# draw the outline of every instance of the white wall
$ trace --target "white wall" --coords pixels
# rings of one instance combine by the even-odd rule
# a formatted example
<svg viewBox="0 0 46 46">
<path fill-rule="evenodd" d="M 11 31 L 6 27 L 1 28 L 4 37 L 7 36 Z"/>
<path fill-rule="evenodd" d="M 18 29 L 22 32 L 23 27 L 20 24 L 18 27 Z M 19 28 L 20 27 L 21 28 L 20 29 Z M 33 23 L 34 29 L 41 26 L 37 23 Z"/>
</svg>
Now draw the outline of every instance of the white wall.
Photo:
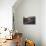
<svg viewBox="0 0 46 46">
<path fill-rule="evenodd" d="M 17 0 L 0 0 L 0 27 L 6 27 L 10 29 L 12 28 L 12 7 L 16 1 Z"/>
<path fill-rule="evenodd" d="M 15 15 L 15 27 L 18 31 L 23 32 L 24 36 L 27 36 L 26 34 L 28 34 L 29 37 L 28 38 L 31 36 L 31 38 L 34 38 L 34 40 L 36 40 L 37 41 L 41 39 L 41 44 L 42 44 L 42 46 L 46 46 L 46 0 L 41 0 L 41 9 L 40 9 L 40 2 L 39 2 L 40 0 L 30 0 L 31 2 L 28 3 L 24 2 L 24 3 L 22 2 L 22 4 L 17 6 L 15 3 L 14 8 L 13 8 L 14 10 L 13 10 Z M 36 22 L 37 22 L 36 25 L 23 25 L 23 16 L 30 16 L 30 15 L 35 15 L 37 17 Z M 40 43 L 40 41 L 39 41 L 39 43 L 37 42 L 37 45 Z M 35 5 L 34 3 L 36 3 Z M 40 12 L 40 10 L 42 11 Z M 35 11 L 34 13 L 33 11 Z M 42 14 L 40 15 L 40 13 Z M 42 36 L 40 37 L 40 35 Z M 33 10 L 30 10 L 33 9 Z M 37 2 L 37 1 L 39 1 Z M 30 5 L 32 5 L 30 6 Z M 19 7 L 19 6 L 21 6 Z M 31 6 L 33 6 L 31 7 Z M 35 9 L 35 8 L 37 8 Z M 38 9 L 36 10 L 36 9 Z M 39 21 L 39 20 L 41 20 Z M 41 25 L 39 26 L 39 25 Z M 37 34 L 39 34 L 37 35 Z M 32 7 L 33 7 L 33 8 Z M 14 10 L 15 10 L 15 11 Z M 32 11 L 32 12 L 31 11 Z M 39 14 L 38 13 L 39 13 Z M 41 28 L 41 29 L 40 28 Z M 29 35 L 30 35 L 30 36 Z"/>
<path fill-rule="evenodd" d="M 15 20 L 15 27 L 18 31 L 23 33 L 25 38 L 28 37 L 26 38 L 31 39 L 35 41 L 36 46 L 41 46 L 41 27 L 40 23 L 41 13 L 41 0 L 23 0 L 22 4 L 21 2 L 16 8 L 16 5 L 14 5 L 13 12 L 14 12 Z M 36 18 L 36 24 L 34 25 L 24 25 L 23 22 L 23 16 L 27 17 L 30 16 L 35 16 Z"/>
<path fill-rule="evenodd" d="M 41 3 L 41 37 L 42 39 L 41 38 L 42 42 L 42 46 L 46 46 L 46 0 L 42 0 Z"/>
</svg>

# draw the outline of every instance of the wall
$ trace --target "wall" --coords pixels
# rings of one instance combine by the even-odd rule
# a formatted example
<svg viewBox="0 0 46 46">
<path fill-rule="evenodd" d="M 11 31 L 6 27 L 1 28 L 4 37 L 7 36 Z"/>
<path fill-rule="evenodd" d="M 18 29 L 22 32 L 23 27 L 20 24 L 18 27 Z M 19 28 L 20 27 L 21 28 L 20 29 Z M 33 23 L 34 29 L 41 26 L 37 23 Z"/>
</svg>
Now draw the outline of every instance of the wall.
<svg viewBox="0 0 46 46">
<path fill-rule="evenodd" d="M 41 38 L 42 42 L 42 46 L 46 46 L 46 0 L 42 0 L 41 3 L 41 37 L 42 39 Z"/>
<path fill-rule="evenodd" d="M 13 5 L 16 2 L 16 0 L 0 0 L 0 26 L 3 26 L 4 27 L 12 28 L 12 7 Z M 23 22 L 22 19 L 23 19 L 23 16 L 26 16 L 27 15 L 28 16 L 27 13 L 26 14 L 23 14 L 24 11 L 22 10 L 23 11 L 22 14 L 21 14 L 22 16 L 20 16 L 20 13 L 19 16 L 15 17 L 16 19 L 18 19 L 18 17 L 19 17 L 19 21 L 17 20 L 17 22 L 16 23 L 18 23 L 19 22 L 19 24 L 18 25 L 16 24 L 16 29 L 19 30 L 20 32 L 23 32 L 23 33 L 25 36 L 24 37 L 27 36 L 26 34 L 28 32 L 28 35 L 30 35 L 31 36 L 31 40 L 33 37 L 36 42 L 39 43 L 37 42 L 38 40 L 37 39 L 39 37 L 40 40 L 39 32 L 40 33 L 39 28 L 36 27 L 40 27 L 40 26 L 37 26 L 35 25 L 35 26 L 32 25 L 23 25 Z M 41 4 L 43 5 L 41 7 L 42 7 L 41 10 L 42 10 L 42 16 L 41 16 L 41 38 L 43 38 L 41 39 L 42 40 L 42 46 L 46 46 L 46 36 L 45 36 L 46 35 L 46 0 L 41 0 L 42 1 Z M 32 0 L 32 4 L 34 5 L 32 7 L 34 6 L 35 7 L 35 4 L 33 2 L 35 2 L 36 1 L 36 2 L 39 3 L 39 1 L 37 0 L 37 1 L 36 0 L 34 1 L 34 0 Z M 31 11 L 30 8 L 28 9 L 28 5 L 26 5 L 25 3 L 23 5 L 25 5 L 25 7 L 24 7 L 26 9 L 26 8 Z M 37 20 L 36 21 L 40 19 L 37 15 Z M 35 34 L 38 33 L 37 38 Z M 15 15 L 17 15 L 16 12 L 15 12 Z M 13 10 L 18 11 L 16 9 Z M 36 4 L 36 5 L 39 5 L 40 6 L 39 4 Z M 34 14 L 32 13 L 33 15 L 35 15 L 35 13 Z M 18 6 L 15 6 L 14 8 Z M 37 8 L 37 11 L 39 8 Z M 35 27 L 35 28 L 32 28 L 32 27 Z M 35 10 L 34 11 L 36 10 L 34 7 Z M 37 23 L 39 23 L 38 21 Z M 34 29 L 36 30 L 34 31 Z M 21 12 L 21 9 L 20 9 Z M 30 14 L 28 13 L 28 14 Z M 37 24 L 37 25 L 39 25 Z M 19 0 L 20 1 L 20 0 Z M 37 2 L 38 1 L 38 2 Z M 21 6 L 22 7 L 22 6 Z M 29 7 L 30 7 L 30 6 Z M 23 9 L 23 8 L 22 8 Z M 33 12 L 33 11 L 32 11 Z M 36 12 L 37 13 L 37 12 Z M 40 13 L 39 13 L 40 14 Z M 23 15 L 22 15 L 23 14 Z M 29 15 L 30 16 L 30 15 Z M 20 24 L 20 25 L 19 24 Z M 19 25 L 19 26 L 18 25 Z M 17 28 L 18 27 L 18 28 Z M 36 29 L 37 28 L 37 29 Z M 31 31 L 30 31 L 31 30 Z M 33 35 L 33 36 L 32 36 Z"/>
<path fill-rule="evenodd" d="M 41 46 L 41 27 L 40 23 L 41 19 L 40 21 L 41 16 L 40 18 L 41 14 L 41 0 L 24 0 L 20 3 L 18 3 L 20 4 L 16 6 L 15 4 L 13 7 L 14 17 L 16 18 L 14 18 L 15 20 L 14 24 L 15 22 L 15 27 L 18 31 L 23 33 L 24 38 L 26 38 L 31 39 L 35 41 L 36 46 Z M 36 18 L 36 24 L 34 25 L 24 25 L 23 22 L 23 16 L 27 17 L 30 16 L 35 16 Z M 18 4 L 17 2 L 16 4 Z"/>
<path fill-rule="evenodd" d="M 6 27 L 10 29 L 12 29 L 12 8 L 13 4 L 17 1 L 15 0 L 0 0 L 0 27 Z"/>
</svg>

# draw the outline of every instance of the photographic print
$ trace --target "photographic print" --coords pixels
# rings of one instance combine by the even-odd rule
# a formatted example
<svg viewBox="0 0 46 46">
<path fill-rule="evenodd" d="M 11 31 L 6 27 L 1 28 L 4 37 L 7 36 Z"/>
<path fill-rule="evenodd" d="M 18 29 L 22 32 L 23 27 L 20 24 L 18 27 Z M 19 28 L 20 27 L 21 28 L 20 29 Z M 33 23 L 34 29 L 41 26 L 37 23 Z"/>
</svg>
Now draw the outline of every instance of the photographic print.
<svg viewBox="0 0 46 46">
<path fill-rule="evenodd" d="M 23 24 L 35 24 L 35 16 L 31 16 L 29 17 L 23 17 Z"/>
</svg>

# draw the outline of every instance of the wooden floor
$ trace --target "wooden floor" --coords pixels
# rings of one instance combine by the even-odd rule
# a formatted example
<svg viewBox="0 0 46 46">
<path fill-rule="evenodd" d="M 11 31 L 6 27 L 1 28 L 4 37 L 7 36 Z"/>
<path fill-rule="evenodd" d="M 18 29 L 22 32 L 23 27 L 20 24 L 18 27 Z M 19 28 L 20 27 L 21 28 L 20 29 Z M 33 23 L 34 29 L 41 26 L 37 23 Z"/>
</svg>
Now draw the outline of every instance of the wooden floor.
<svg viewBox="0 0 46 46">
<path fill-rule="evenodd" d="M 6 40 L 6 42 L 5 42 L 1 45 L 0 46 L 16 46 L 15 43 L 15 39 L 11 40 Z"/>
</svg>

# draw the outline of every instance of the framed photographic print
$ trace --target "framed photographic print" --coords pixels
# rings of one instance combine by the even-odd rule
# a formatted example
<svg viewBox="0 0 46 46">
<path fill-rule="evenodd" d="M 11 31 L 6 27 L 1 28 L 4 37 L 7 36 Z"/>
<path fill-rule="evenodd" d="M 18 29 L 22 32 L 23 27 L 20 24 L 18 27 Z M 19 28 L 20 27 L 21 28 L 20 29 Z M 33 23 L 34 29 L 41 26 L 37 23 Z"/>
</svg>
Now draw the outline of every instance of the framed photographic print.
<svg viewBox="0 0 46 46">
<path fill-rule="evenodd" d="M 32 16 L 28 17 L 23 17 L 23 24 L 35 24 L 36 23 L 35 20 L 36 19 L 35 16 Z"/>
</svg>

